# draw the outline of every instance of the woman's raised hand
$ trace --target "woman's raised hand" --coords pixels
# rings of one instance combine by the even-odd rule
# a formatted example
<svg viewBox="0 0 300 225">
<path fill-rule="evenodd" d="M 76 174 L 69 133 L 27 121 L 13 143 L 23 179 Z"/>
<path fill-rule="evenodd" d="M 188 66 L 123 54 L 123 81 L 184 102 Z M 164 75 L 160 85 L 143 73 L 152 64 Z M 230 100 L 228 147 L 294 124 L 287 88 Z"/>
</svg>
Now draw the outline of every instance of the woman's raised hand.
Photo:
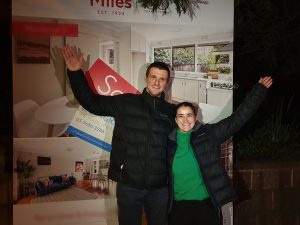
<svg viewBox="0 0 300 225">
<path fill-rule="evenodd" d="M 262 77 L 259 79 L 259 83 L 263 85 L 267 88 L 271 87 L 273 83 L 273 80 L 271 76 L 265 76 L 267 77 Z"/>
</svg>

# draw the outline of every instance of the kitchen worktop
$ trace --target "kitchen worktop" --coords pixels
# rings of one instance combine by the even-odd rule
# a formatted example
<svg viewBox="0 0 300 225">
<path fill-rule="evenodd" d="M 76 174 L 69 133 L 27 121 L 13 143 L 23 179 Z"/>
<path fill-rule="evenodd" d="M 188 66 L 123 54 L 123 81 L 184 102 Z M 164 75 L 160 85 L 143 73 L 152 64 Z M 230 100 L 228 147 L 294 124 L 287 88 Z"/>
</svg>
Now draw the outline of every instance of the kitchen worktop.
<svg viewBox="0 0 300 225">
<path fill-rule="evenodd" d="M 219 79 L 217 79 L 207 78 L 207 74 L 205 73 L 187 73 L 177 72 L 172 76 L 175 78 L 189 79 L 196 80 L 212 81 L 217 82 L 221 82 L 232 83 L 232 75 L 223 74 L 219 74 Z"/>
<path fill-rule="evenodd" d="M 205 73 L 191 73 L 177 72 L 171 77 L 175 78 L 193 80 L 202 81 L 206 81 L 207 83 L 206 87 L 209 88 L 215 88 L 213 87 L 212 87 L 211 83 L 229 84 L 233 84 L 232 77 L 232 75 L 223 74 L 219 74 L 219 79 L 217 79 L 207 78 L 207 74 Z"/>
</svg>

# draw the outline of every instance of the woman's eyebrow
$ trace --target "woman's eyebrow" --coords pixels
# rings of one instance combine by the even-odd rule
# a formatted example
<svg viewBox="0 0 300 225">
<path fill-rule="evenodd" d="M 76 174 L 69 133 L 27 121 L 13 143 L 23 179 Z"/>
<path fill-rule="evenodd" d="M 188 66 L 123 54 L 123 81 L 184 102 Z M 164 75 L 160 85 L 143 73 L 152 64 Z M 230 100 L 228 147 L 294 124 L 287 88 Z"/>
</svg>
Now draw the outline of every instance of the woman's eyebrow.
<svg viewBox="0 0 300 225">
<path fill-rule="evenodd" d="M 193 113 L 189 113 L 185 114 L 184 113 L 180 113 L 175 116 L 189 115 L 193 115 Z"/>
</svg>

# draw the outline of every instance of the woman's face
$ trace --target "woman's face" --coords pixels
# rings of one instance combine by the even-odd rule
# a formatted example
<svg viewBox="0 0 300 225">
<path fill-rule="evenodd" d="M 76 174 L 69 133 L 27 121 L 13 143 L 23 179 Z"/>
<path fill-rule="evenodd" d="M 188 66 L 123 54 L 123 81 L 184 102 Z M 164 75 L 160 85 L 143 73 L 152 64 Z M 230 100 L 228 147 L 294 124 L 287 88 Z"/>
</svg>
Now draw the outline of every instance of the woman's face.
<svg viewBox="0 0 300 225">
<path fill-rule="evenodd" d="M 194 126 L 196 122 L 196 118 L 194 113 L 192 109 L 188 106 L 183 106 L 179 108 L 178 107 L 175 120 L 178 127 L 181 132 L 187 132 L 191 130 Z"/>
</svg>

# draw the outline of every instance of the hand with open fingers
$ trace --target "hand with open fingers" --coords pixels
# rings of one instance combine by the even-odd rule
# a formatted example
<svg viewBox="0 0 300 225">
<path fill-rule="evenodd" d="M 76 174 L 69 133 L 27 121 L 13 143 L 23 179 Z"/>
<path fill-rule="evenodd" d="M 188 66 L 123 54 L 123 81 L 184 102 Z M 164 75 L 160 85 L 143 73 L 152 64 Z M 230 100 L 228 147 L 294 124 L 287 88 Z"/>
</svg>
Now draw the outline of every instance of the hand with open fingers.
<svg viewBox="0 0 300 225">
<path fill-rule="evenodd" d="M 259 83 L 266 87 L 266 88 L 270 88 L 272 86 L 273 82 L 273 78 L 270 76 L 264 76 L 266 77 L 262 77 L 259 79 Z"/>
<path fill-rule="evenodd" d="M 66 45 L 62 50 L 63 57 L 64 57 L 67 68 L 72 71 L 76 71 L 80 69 L 81 69 L 82 66 L 84 61 L 83 54 L 78 54 L 75 48 L 76 47 L 69 46 L 71 45 Z"/>
</svg>

